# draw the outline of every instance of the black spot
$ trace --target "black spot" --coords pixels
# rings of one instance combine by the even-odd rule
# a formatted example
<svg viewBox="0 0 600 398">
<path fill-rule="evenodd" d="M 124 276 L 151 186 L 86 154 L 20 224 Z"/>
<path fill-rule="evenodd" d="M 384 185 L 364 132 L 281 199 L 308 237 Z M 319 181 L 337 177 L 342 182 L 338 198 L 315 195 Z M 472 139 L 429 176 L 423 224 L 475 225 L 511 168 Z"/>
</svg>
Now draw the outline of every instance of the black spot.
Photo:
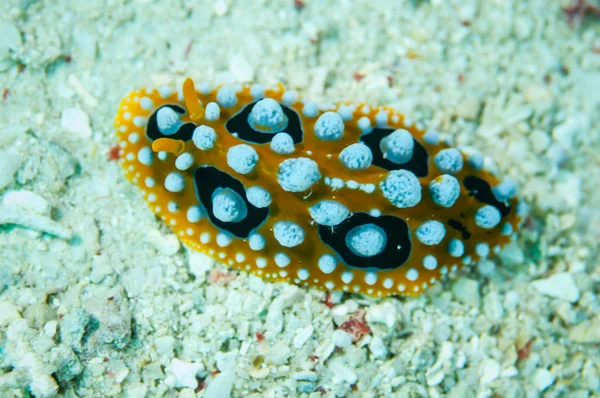
<svg viewBox="0 0 600 398">
<path fill-rule="evenodd" d="M 185 109 L 181 107 L 174 105 L 166 105 L 157 109 L 151 116 L 148 123 L 146 133 L 148 138 L 152 141 L 161 138 L 168 138 L 180 140 L 188 142 L 192 138 L 196 125 L 192 123 L 187 123 L 183 124 L 180 128 L 175 134 L 169 135 L 165 135 L 161 133 L 158 127 L 157 120 L 157 114 L 159 110 L 165 107 L 171 108 L 173 110 L 182 115 L 185 114 Z"/>
<path fill-rule="evenodd" d="M 247 238 L 252 230 L 256 228 L 264 222 L 268 216 L 268 208 L 258 208 L 249 203 L 246 197 L 245 189 L 242 183 L 225 172 L 211 166 L 206 166 L 196 169 L 195 174 L 195 186 L 198 197 L 212 223 L 219 228 L 227 231 L 239 238 Z M 212 195 L 217 188 L 229 188 L 238 193 L 245 202 L 248 209 L 248 214 L 242 221 L 236 222 L 224 222 L 214 217 L 212 206 Z"/>
<path fill-rule="evenodd" d="M 428 154 L 426 150 L 418 141 L 413 139 L 414 143 L 414 150 L 412 158 L 407 163 L 400 165 L 392 162 L 384 158 L 380 146 L 380 140 L 395 131 L 395 129 L 374 128 L 370 133 L 361 136 L 360 140 L 366 144 L 371 149 L 373 156 L 373 165 L 377 166 L 389 171 L 402 169 L 407 170 L 413 173 L 418 177 L 425 177 L 428 173 Z"/>
<path fill-rule="evenodd" d="M 260 144 L 269 143 L 275 134 L 264 133 L 253 129 L 248 122 L 248 117 L 256 103 L 255 101 L 246 106 L 239 112 L 226 122 L 226 129 L 231 134 L 237 133 L 237 137 L 245 141 Z M 280 103 L 284 113 L 288 119 L 288 125 L 283 131 L 292 137 L 294 144 L 302 143 L 303 137 L 302 125 L 298 115 L 294 110 Z"/>
<path fill-rule="evenodd" d="M 454 219 L 450 219 L 447 223 L 450 227 L 458 231 L 462 234 L 462 239 L 464 240 L 468 240 L 471 236 L 471 234 L 465 226 L 461 222 Z"/>
<path fill-rule="evenodd" d="M 496 199 L 489 184 L 484 180 L 476 176 L 467 176 L 463 181 L 464 187 L 469 191 L 469 195 L 473 196 L 480 202 L 491 205 L 498 209 L 502 216 L 503 217 L 507 216 L 510 212 L 510 207 Z"/>
<path fill-rule="evenodd" d="M 386 215 L 382 215 L 378 217 L 374 217 L 366 213 L 354 213 L 353 215 L 335 227 L 331 227 L 319 225 L 319 235 L 323 242 L 329 246 L 342 258 L 344 262 L 350 266 L 363 269 L 371 268 L 388 270 L 397 268 L 403 265 L 409 258 L 411 251 L 411 244 L 408 226 L 404 220 L 397 217 Z M 387 244 L 383 251 L 377 255 L 372 257 L 364 257 L 356 255 L 346 246 L 346 236 L 349 231 L 358 226 L 366 224 L 374 224 L 385 230 L 387 237 Z"/>
</svg>

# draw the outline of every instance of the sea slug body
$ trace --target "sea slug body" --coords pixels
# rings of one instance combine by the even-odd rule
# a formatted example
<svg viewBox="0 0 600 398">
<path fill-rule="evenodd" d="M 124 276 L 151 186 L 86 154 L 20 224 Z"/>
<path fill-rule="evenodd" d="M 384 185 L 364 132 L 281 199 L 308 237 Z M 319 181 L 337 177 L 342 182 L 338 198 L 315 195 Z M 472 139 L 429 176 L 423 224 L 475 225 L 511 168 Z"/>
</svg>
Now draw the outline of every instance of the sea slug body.
<svg viewBox="0 0 600 398">
<path fill-rule="evenodd" d="M 517 211 L 517 185 L 509 180 L 501 182 L 485 169 L 482 154 L 467 156 L 443 142 L 435 129 L 424 130 L 391 108 L 345 103 L 331 106 L 301 99 L 296 92 L 254 84 L 213 87 L 186 79 L 180 94 L 172 88 L 144 89 L 132 92 L 122 100 L 114 123 L 120 146 L 119 160 L 128 179 L 138 186 L 150 207 L 188 246 L 231 266 L 272 281 L 283 281 L 316 288 L 360 293 L 372 296 L 417 295 L 458 268 L 490 256 L 515 236 L 524 215 Z"/>
</svg>

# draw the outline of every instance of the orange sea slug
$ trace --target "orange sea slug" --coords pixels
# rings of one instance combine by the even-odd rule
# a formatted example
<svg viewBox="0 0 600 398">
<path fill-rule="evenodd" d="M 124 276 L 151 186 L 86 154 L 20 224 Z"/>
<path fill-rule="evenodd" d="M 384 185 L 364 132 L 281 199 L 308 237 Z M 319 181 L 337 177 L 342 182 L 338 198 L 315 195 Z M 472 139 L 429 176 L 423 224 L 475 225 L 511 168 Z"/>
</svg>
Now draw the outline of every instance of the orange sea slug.
<svg viewBox="0 0 600 398">
<path fill-rule="evenodd" d="M 121 103 L 115 123 L 121 149 L 119 158 L 128 179 L 140 187 L 149 206 L 190 247 L 229 265 L 273 281 L 283 281 L 325 289 L 356 292 L 374 296 L 417 295 L 459 267 L 485 257 L 508 242 L 517 230 L 521 217 L 517 214 L 514 183 L 499 181 L 482 168 L 482 156 L 465 157 L 460 151 L 439 142 L 437 132 L 424 130 L 390 108 L 355 104 L 340 104 L 328 107 L 299 99 L 295 92 L 279 88 L 264 90 L 260 85 L 211 87 L 203 83 L 197 91 L 191 79 L 186 79 L 180 94 L 167 88 L 138 90 L 127 95 Z"/>
</svg>

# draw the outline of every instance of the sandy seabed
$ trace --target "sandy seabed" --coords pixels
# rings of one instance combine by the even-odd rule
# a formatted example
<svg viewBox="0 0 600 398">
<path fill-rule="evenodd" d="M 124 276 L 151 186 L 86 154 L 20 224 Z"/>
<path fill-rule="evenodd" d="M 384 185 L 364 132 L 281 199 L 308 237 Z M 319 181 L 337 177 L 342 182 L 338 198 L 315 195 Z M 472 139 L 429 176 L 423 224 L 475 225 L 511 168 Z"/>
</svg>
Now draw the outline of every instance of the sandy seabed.
<svg viewBox="0 0 600 398">
<path fill-rule="evenodd" d="M 600 395 L 600 273 L 598 243 L 600 236 L 600 23 L 590 17 L 569 27 L 561 10 L 569 2 L 552 0 L 510 1 L 409 1 L 241 0 L 194 1 L 170 0 L 40 1 L 10 0 L 0 3 L 0 323 L 0 394 L 4 397 L 103 397 L 294 397 L 588 397 Z M 124 179 L 118 163 L 108 158 L 115 141 L 113 121 L 120 99 L 131 89 L 180 84 L 186 76 L 215 83 L 256 82 L 269 86 L 279 83 L 317 101 L 357 101 L 390 106 L 441 133 L 461 149 L 482 151 L 487 169 L 517 181 L 531 212 L 519 237 L 493 259 L 482 261 L 416 298 L 370 299 L 359 295 L 326 293 L 280 283 L 275 284 L 235 271 L 182 247 L 170 230 L 155 218 L 136 189 Z M 354 343 L 339 325 L 364 314 L 366 330 Z"/>
</svg>

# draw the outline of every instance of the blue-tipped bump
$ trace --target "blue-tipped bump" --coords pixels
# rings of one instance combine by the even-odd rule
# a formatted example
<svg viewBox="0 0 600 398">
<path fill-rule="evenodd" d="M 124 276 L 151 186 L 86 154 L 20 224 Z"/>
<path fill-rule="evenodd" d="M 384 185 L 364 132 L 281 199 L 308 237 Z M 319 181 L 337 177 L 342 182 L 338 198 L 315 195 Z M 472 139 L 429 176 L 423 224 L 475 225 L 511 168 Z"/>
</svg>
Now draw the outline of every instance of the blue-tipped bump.
<svg viewBox="0 0 600 398">
<path fill-rule="evenodd" d="M 206 95 L 210 94 L 210 93 L 212 90 L 210 83 L 206 82 L 201 82 L 198 86 L 198 91 L 203 94 Z"/>
<path fill-rule="evenodd" d="M 456 178 L 448 174 L 444 174 L 432 180 L 429 185 L 429 191 L 432 201 L 440 206 L 448 208 L 453 206 L 460 194 L 460 184 Z"/>
<path fill-rule="evenodd" d="M 497 200 L 501 202 L 505 202 L 515 197 L 517 192 L 517 184 L 512 180 L 506 180 L 492 188 L 492 191 Z"/>
<path fill-rule="evenodd" d="M 317 104 L 313 102 L 307 102 L 303 107 L 302 112 L 304 116 L 309 117 L 315 117 L 319 114 L 319 109 Z"/>
<path fill-rule="evenodd" d="M 180 115 L 172 109 L 165 106 L 158 110 L 156 119 L 158 128 L 160 132 L 164 135 L 172 135 L 176 133 L 183 124 L 180 118 Z"/>
<path fill-rule="evenodd" d="M 187 211 L 186 216 L 188 221 L 194 223 L 198 222 L 200 220 L 204 217 L 204 211 L 198 206 L 191 206 Z"/>
<path fill-rule="evenodd" d="M 237 96 L 235 92 L 232 87 L 228 86 L 223 86 L 218 90 L 217 97 L 217 103 L 222 107 L 227 108 L 234 107 L 237 103 Z"/>
<path fill-rule="evenodd" d="M 291 159 L 287 159 L 280 163 L 277 174 L 278 182 L 285 191 L 292 192 L 303 192 L 310 188 L 315 183 L 320 180 L 321 176 L 318 165 L 316 162 L 308 158 L 293 158 Z"/>
<path fill-rule="evenodd" d="M 507 222 L 508 223 L 503 224 L 501 231 L 501 234 L 505 236 L 510 236 L 513 232 L 513 228 L 511 224 Z"/>
<path fill-rule="evenodd" d="M 474 153 L 467 158 L 467 162 L 471 167 L 477 171 L 479 171 L 483 169 L 484 163 L 484 158 L 482 154 L 480 153 Z"/>
<path fill-rule="evenodd" d="M 489 205 L 485 205 L 477 210 L 475 217 L 475 224 L 481 228 L 486 229 L 491 229 L 495 227 L 500 223 L 501 219 L 501 215 L 499 211 L 496 207 Z"/>
<path fill-rule="evenodd" d="M 355 227 L 347 233 L 345 240 L 347 246 L 355 255 L 363 257 L 372 257 L 381 253 L 385 248 L 387 241 L 387 236 L 385 231 L 380 227 L 374 224 L 366 224 Z"/>
<path fill-rule="evenodd" d="M 266 246 L 266 242 L 265 238 L 261 235 L 257 233 L 253 233 L 249 238 L 249 247 L 254 251 L 258 251 L 262 250 Z"/>
<path fill-rule="evenodd" d="M 434 158 L 434 162 L 437 167 L 442 173 L 453 174 L 458 173 L 463 167 L 463 160 L 461 152 L 455 148 L 448 148 L 440 151 L 436 154 Z"/>
<path fill-rule="evenodd" d="M 380 147 L 384 158 L 396 164 L 405 164 L 412 158 L 414 150 L 414 140 L 409 131 L 402 129 L 398 129 L 393 132 L 381 140 Z"/>
<path fill-rule="evenodd" d="M 377 126 L 383 126 L 387 125 L 388 121 L 388 112 L 386 111 L 381 111 L 377 113 L 375 117 L 375 121 Z"/>
<path fill-rule="evenodd" d="M 319 258 L 318 262 L 318 266 L 321 271 L 325 274 L 329 274 L 333 272 L 336 268 L 337 264 L 337 261 L 335 257 L 329 254 L 324 254 Z"/>
<path fill-rule="evenodd" d="M 254 206 L 258 208 L 263 208 L 267 207 L 271 204 L 272 198 L 271 194 L 265 189 L 259 186 L 254 186 L 246 189 L 246 196 L 248 201 Z"/>
<path fill-rule="evenodd" d="M 448 253 L 453 257 L 459 258 L 463 256 L 465 251 L 465 248 L 463 242 L 458 239 L 451 239 L 448 244 Z"/>
<path fill-rule="evenodd" d="M 416 232 L 416 236 L 420 242 L 426 245 L 430 246 L 439 244 L 444 238 L 446 234 L 446 231 L 444 226 L 441 222 L 433 220 L 423 222 L 417 229 Z"/>
<path fill-rule="evenodd" d="M 171 192 L 180 192 L 184 190 L 186 185 L 185 179 L 183 175 L 177 172 L 171 172 L 166 176 L 165 180 L 164 185 L 167 190 Z"/>
<path fill-rule="evenodd" d="M 439 135 L 437 131 L 433 130 L 429 130 L 422 136 L 423 141 L 427 144 L 434 145 L 438 145 L 439 143 Z"/>
<path fill-rule="evenodd" d="M 236 192 L 229 188 L 217 188 L 214 192 L 212 196 L 213 215 L 222 222 L 238 222 L 243 220 L 247 215 L 247 205 L 241 196 Z"/>
<path fill-rule="evenodd" d="M 254 170 L 258 161 L 258 155 L 255 149 L 249 145 L 245 144 L 239 144 L 228 149 L 227 156 L 227 164 L 235 171 L 240 174 L 249 174 Z"/>
<path fill-rule="evenodd" d="M 303 229 L 297 224 L 293 222 L 289 221 L 279 221 L 274 224 L 273 228 L 274 238 L 278 241 L 280 245 L 290 248 L 295 247 L 299 245 L 303 242 L 305 237 L 305 233 Z"/>
<path fill-rule="evenodd" d="M 264 98 L 264 88 L 259 84 L 253 84 L 251 87 L 250 92 L 253 98 L 257 100 L 260 99 Z"/>
<path fill-rule="evenodd" d="M 294 91 L 287 91 L 283 94 L 282 98 L 282 102 L 287 105 L 291 105 L 296 101 L 298 97 L 298 93 Z"/>
<path fill-rule="evenodd" d="M 187 152 L 184 152 L 176 158 L 175 165 L 177 169 L 183 171 L 188 169 L 193 165 L 194 161 L 194 156 Z"/>
<path fill-rule="evenodd" d="M 290 154 L 294 153 L 295 149 L 293 140 L 291 136 L 284 132 L 282 132 L 275 135 L 272 139 L 270 145 L 272 151 L 279 154 Z"/>
<path fill-rule="evenodd" d="M 354 109 L 353 106 L 349 105 L 341 105 L 337 111 L 338 113 L 344 121 L 347 121 L 352 120 L 353 116 Z"/>
<path fill-rule="evenodd" d="M 341 203 L 331 200 L 323 200 L 314 205 L 309 208 L 309 213 L 315 222 L 321 225 L 333 227 L 338 225 L 351 215 L 348 208 Z"/>
<path fill-rule="evenodd" d="M 336 112 L 325 112 L 318 118 L 314 128 L 315 135 L 320 139 L 329 141 L 338 140 L 342 139 L 344 132 L 344 123 L 341 116 Z"/>
<path fill-rule="evenodd" d="M 204 125 L 196 127 L 193 133 L 192 139 L 196 147 L 203 151 L 209 150 L 213 148 L 215 144 L 217 136 L 215 131 L 212 127 Z"/>
<path fill-rule="evenodd" d="M 479 256 L 483 258 L 487 257 L 488 256 L 490 252 L 490 248 L 488 244 L 483 242 L 481 243 L 477 243 L 475 246 L 475 253 Z"/>
<path fill-rule="evenodd" d="M 373 158 L 372 152 L 368 146 L 362 143 L 355 143 L 350 145 L 345 148 L 340 152 L 339 159 L 344 165 L 346 167 L 351 170 L 362 170 L 370 167 L 372 162 Z"/>
<path fill-rule="evenodd" d="M 432 270 L 436 269 L 438 262 L 437 264 L 437 259 L 432 255 L 427 255 L 423 257 L 422 262 L 423 267 L 429 270 Z"/>
<path fill-rule="evenodd" d="M 209 102 L 211 103 L 208 103 L 205 109 L 205 119 L 209 121 L 215 121 L 219 119 L 220 117 L 220 108 L 218 104 L 214 102 Z"/>
<path fill-rule="evenodd" d="M 281 268 L 287 267 L 290 264 L 291 260 L 289 256 L 287 254 L 279 252 L 274 255 L 274 260 L 277 266 Z"/>
<path fill-rule="evenodd" d="M 264 133 L 276 133 L 281 131 L 288 125 L 288 119 L 284 113 L 280 104 L 272 98 L 264 98 L 257 102 L 252 109 L 252 110 L 248 117 L 248 122 L 254 130 Z"/>
<path fill-rule="evenodd" d="M 404 170 L 395 170 L 390 172 L 380 184 L 380 188 L 384 196 L 396 207 L 403 208 L 414 207 L 421 201 L 421 186 L 417 177 L 411 172 Z"/>
<path fill-rule="evenodd" d="M 369 118 L 365 116 L 364 116 L 360 118 L 357 123 L 358 128 L 362 131 L 365 132 L 370 129 L 371 125 L 371 122 Z"/>
</svg>

